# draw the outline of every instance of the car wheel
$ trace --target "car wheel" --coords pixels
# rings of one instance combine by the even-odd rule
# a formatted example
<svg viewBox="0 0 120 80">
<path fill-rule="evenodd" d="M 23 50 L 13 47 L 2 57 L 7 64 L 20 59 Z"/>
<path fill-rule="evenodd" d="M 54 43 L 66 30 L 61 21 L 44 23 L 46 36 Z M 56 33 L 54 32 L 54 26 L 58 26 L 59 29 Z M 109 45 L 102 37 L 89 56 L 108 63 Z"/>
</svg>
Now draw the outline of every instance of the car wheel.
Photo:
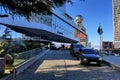
<svg viewBox="0 0 120 80">
<path fill-rule="evenodd" d="M 96 65 L 101 66 L 101 63 L 99 62 L 96 63 L 98 64 Z"/>
<path fill-rule="evenodd" d="M 80 58 L 81 57 L 77 56 L 77 60 L 80 60 Z"/>
<path fill-rule="evenodd" d="M 87 65 L 90 65 L 90 62 L 87 62 Z"/>
<path fill-rule="evenodd" d="M 75 53 L 73 53 L 73 57 L 76 57 Z"/>
<path fill-rule="evenodd" d="M 80 64 L 83 65 L 84 64 L 83 59 L 80 58 L 79 61 L 80 59 Z"/>
</svg>

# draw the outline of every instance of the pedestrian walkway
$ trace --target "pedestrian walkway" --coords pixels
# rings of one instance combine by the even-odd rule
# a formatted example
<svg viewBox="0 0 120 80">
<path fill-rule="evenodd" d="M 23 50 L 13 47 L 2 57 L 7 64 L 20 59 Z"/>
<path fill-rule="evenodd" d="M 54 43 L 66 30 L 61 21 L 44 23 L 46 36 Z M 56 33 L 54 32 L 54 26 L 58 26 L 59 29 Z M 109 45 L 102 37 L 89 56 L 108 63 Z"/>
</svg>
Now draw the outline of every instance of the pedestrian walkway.
<svg viewBox="0 0 120 80">
<path fill-rule="evenodd" d="M 103 54 L 103 61 L 107 62 L 109 65 L 115 69 L 116 69 L 120 70 L 120 56 L 116 56 Z"/>
<path fill-rule="evenodd" d="M 15 80 L 64 80 L 65 77 L 66 79 L 66 66 L 65 59 L 67 59 L 71 58 L 71 57 L 68 52 L 62 51 L 49 51 L 47 54 L 40 58 L 38 58 L 40 59 L 31 66 L 27 69 L 26 70 L 26 71 L 21 74 L 20 74 L 17 76 L 16 76 Z"/>
</svg>

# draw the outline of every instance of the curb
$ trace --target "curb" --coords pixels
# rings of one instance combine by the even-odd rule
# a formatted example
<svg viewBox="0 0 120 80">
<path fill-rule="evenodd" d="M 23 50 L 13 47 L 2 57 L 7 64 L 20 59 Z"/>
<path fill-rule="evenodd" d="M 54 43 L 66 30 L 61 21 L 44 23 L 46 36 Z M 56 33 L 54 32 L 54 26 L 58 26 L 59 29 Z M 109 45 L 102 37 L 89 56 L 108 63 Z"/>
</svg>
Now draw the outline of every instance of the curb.
<svg viewBox="0 0 120 80">
<path fill-rule="evenodd" d="M 108 61 L 104 59 L 103 58 L 103 62 L 104 62 L 109 65 L 112 69 L 115 69 L 120 71 L 120 67 L 112 63 L 111 63 Z"/>
</svg>

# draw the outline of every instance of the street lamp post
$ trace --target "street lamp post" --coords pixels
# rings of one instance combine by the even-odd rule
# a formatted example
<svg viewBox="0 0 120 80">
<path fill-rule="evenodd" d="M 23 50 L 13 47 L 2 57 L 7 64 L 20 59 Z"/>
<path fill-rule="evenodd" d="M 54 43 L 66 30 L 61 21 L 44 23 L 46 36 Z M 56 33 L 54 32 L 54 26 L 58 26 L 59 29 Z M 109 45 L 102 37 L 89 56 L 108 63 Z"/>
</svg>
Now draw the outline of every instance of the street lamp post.
<svg viewBox="0 0 120 80">
<path fill-rule="evenodd" d="M 103 54 L 101 53 L 102 47 L 102 35 L 100 35 L 100 54 L 103 58 Z"/>
</svg>

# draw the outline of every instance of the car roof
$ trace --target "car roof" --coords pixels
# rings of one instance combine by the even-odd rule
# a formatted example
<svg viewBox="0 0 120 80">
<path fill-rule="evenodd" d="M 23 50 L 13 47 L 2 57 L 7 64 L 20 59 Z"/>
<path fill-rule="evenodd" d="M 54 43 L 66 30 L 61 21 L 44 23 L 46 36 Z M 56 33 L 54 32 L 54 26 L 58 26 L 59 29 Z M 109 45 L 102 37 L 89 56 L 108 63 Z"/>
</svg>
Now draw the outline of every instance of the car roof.
<svg viewBox="0 0 120 80">
<path fill-rule="evenodd" d="M 73 45 L 81 45 L 84 46 L 82 44 L 70 44 Z"/>
<path fill-rule="evenodd" d="M 94 50 L 96 49 L 90 48 L 82 48 L 82 50 Z"/>
</svg>

